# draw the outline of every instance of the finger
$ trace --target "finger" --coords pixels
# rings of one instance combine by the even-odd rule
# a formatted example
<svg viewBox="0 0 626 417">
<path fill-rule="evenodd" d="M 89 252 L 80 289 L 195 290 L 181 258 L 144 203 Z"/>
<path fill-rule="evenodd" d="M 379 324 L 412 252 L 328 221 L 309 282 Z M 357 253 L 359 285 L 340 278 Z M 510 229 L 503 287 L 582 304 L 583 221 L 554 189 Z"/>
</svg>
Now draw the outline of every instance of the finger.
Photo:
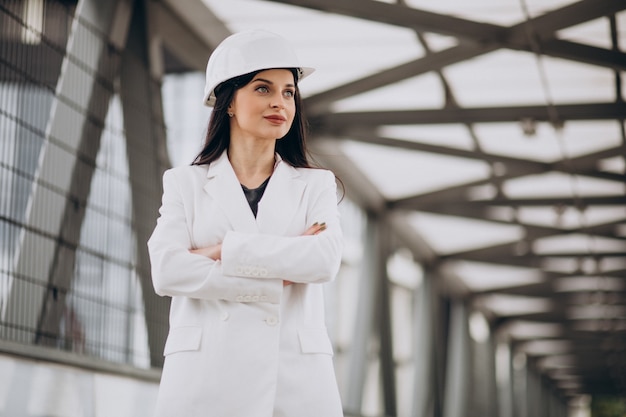
<svg viewBox="0 0 626 417">
<path fill-rule="evenodd" d="M 317 231 L 316 226 L 311 226 L 302 234 L 303 236 L 312 235 Z"/>
<path fill-rule="evenodd" d="M 320 224 L 317 222 L 316 222 L 306 230 L 303 234 L 304 235 L 312 235 L 316 234 L 316 233 L 322 225 L 325 225 L 325 223 Z"/>
<path fill-rule="evenodd" d="M 314 234 L 316 235 L 322 232 L 327 228 L 325 224 L 326 223 L 322 223 L 319 227 L 315 232 Z"/>
</svg>

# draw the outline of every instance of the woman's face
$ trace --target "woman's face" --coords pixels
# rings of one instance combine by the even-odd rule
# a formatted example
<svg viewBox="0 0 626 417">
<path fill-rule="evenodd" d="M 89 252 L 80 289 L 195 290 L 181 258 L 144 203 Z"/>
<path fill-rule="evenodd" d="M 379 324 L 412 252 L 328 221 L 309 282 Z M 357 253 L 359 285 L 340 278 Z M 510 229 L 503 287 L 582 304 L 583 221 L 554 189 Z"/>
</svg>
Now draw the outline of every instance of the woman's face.
<svg viewBox="0 0 626 417">
<path fill-rule="evenodd" d="M 251 137 L 272 140 L 279 139 L 287 134 L 293 122 L 296 110 L 295 98 L 296 88 L 292 71 L 285 69 L 273 69 L 258 72 L 249 83 L 236 91 L 228 111 L 233 114 L 231 121 L 231 139 L 242 137 Z"/>
</svg>

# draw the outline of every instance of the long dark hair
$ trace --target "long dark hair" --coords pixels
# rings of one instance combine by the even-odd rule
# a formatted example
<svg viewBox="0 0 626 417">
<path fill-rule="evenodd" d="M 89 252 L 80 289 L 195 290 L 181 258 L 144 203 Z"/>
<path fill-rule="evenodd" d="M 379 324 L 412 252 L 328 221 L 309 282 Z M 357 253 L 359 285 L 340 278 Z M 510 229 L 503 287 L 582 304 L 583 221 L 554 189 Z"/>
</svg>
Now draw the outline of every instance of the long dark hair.
<svg viewBox="0 0 626 417">
<path fill-rule="evenodd" d="M 228 108 L 232 101 L 236 91 L 249 83 L 260 70 L 229 79 L 215 88 L 216 102 L 210 117 L 206 136 L 203 147 L 192 163 L 192 165 L 199 165 L 208 164 L 217 159 L 229 147 L 230 139 L 230 123 L 228 113 Z M 293 75 L 296 92 L 294 97 L 296 110 L 293 122 L 287 134 L 281 139 L 277 141 L 275 150 L 281 157 L 285 161 L 294 167 L 311 168 L 306 147 L 306 122 L 302 112 L 302 104 L 299 90 L 297 85 L 298 75 L 296 70 L 289 68 Z"/>
</svg>

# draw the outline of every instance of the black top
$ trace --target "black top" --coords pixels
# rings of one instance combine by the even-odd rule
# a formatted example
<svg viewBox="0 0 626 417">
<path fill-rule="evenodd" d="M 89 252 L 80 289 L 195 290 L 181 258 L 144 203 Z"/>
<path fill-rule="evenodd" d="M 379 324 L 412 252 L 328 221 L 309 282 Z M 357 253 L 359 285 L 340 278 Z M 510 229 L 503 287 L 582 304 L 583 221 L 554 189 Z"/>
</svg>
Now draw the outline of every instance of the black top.
<svg viewBox="0 0 626 417">
<path fill-rule="evenodd" d="M 260 186 L 254 189 L 250 189 L 245 186 L 241 184 L 243 191 L 253 213 L 256 218 L 258 208 L 258 204 L 261 199 L 263 195 L 270 178 L 269 176 Z"/>
</svg>

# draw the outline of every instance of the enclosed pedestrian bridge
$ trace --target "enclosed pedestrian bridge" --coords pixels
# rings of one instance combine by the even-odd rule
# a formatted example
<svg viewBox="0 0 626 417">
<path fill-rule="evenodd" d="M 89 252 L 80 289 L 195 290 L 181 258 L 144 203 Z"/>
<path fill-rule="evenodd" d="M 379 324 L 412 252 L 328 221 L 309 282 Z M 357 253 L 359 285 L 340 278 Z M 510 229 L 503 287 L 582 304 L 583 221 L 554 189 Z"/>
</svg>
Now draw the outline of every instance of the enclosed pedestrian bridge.
<svg viewBox="0 0 626 417">
<path fill-rule="evenodd" d="M 333 342 L 337 375 L 347 416 L 448 417 L 600 416 L 607 407 L 626 413 L 626 113 L 624 75 L 626 68 L 626 3 L 622 0 L 389 0 L 229 0 L 0 0 L 0 417 L 151 416 L 167 332 L 168 300 L 154 295 L 145 243 L 154 226 L 161 198 L 161 175 L 167 167 L 190 164 L 203 139 L 210 111 L 202 105 L 204 67 L 213 48 L 231 32 L 259 27 L 283 35 L 293 43 L 302 62 L 318 69 L 300 85 L 309 121 L 311 156 L 339 177 L 345 246 L 343 264 L 336 281 L 326 286 L 328 329 Z"/>
</svg>

